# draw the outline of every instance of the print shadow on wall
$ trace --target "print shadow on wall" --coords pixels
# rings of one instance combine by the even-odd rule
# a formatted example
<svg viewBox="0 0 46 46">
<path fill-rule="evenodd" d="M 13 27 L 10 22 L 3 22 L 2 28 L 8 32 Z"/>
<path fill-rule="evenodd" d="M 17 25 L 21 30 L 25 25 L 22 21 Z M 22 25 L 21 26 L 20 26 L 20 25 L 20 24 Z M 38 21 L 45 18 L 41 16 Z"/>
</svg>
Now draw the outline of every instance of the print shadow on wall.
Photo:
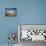
<svg viewBox="0 0 46 46">
<path fill-rule="evenodd" d="M 5 8 L 5 16 L 16 16 L 16 8 Z"/>
</svg>

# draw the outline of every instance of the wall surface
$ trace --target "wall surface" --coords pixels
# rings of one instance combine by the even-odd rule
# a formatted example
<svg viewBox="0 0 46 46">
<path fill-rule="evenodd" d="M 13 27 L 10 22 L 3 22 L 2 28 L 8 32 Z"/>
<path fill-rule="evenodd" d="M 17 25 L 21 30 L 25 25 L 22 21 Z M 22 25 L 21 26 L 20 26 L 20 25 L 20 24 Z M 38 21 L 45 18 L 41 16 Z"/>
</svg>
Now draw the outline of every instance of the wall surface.
<svg viewBox="0 0 46 46">
<path fill-rule="evenodd" d="M 8 43 L 8 39 L 7 39 L 9 32 L 16 32 L 17 33 L 18 32 L 17 28 L 17 24 L 46 24 L 46 0 L 0 0 L 0 44 L 7 44 Z M 17 16 L 15 17 L 6 17 L 4 11 L 5 13 L 5 8 L 17 8 Z M 17 43 L 17 40 L 16 41 Z"/>
</svg>

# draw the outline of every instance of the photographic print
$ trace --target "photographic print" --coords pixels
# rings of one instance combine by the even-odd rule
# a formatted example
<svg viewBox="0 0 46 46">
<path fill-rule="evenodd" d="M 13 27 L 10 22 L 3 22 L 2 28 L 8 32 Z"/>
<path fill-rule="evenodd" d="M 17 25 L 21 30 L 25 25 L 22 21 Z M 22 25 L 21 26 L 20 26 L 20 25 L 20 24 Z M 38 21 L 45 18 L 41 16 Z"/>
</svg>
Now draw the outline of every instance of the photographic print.
<svg viewBox="0 0 46 46">
<path fill-rule="evenodd" d="M 5 8 L 5 16 L 16 16 L 16 8 Z"/>
</svg>

